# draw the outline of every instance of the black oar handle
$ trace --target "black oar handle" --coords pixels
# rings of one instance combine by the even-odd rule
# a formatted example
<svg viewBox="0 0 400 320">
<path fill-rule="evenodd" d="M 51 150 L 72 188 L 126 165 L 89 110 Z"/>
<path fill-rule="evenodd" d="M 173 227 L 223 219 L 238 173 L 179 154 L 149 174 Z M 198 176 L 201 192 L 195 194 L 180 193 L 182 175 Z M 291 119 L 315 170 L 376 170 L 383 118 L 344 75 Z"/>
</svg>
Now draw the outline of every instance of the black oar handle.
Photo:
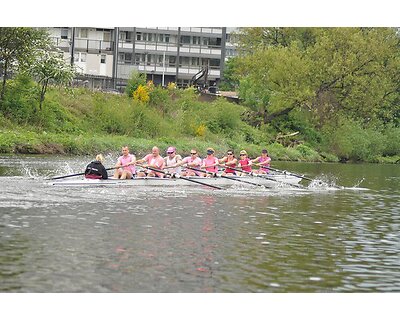
<svg viewBox="0 0 400 320">
<path fill-rule="evenodd" d="M 173 176 L 177 178 L 181 179 L 195 183 L 201 184 L 212 188 L 219 189 L 219 190 L 223 189 L 223 188 L 209 184 L 200 181 L 196 181 L 192 179 L 183 177 L 179 175 L 174 174 Z M 165 171 L 150 167 L 146 166 L 138 165 L 138 166 L 149 170 L 153 170 L 153 171 L 165 174 L 167 173 Z"/>
<path fill-rule="evenodd" d="M 76 176 L 83 175 L 86 173 L 84 172 L 80 173 L 72 174 L 68 175 L 60 176 L 49 178 L 49 180 L 55 180 L 65 178 L 72 177 Z"/>
<path fill-rule="evenodd" d="M 47 179 L 49 180 L 55 180 L 65 178 L 77 176 L 83 175 L 86 173 L 84 172 L 80 172 L 82 173 L 70 174 L 71 175 L 58 176 Z M 106 171 L 117 169 L 123 167 L 130 166 L 128 165 L 122 165 L 124 166 L 116 167 L 105 168 Z"/>
<path fill-rule="evenodd" d="M 237 178 L 228 177 L 228 176 L 217 175 L 215 176 L 219 177 L 232 180 L 239 182 L 245 183 L 249 184 L 266 188 L 271 188 L 271 187 L 260 184 L 247 181 L 244 181 Z M 215 173 L 211 172 L 195 168 L 189 168 L 192 170 L 201 172 L 206 173 L 210 173 L 214 174 Z"/>
</svg>

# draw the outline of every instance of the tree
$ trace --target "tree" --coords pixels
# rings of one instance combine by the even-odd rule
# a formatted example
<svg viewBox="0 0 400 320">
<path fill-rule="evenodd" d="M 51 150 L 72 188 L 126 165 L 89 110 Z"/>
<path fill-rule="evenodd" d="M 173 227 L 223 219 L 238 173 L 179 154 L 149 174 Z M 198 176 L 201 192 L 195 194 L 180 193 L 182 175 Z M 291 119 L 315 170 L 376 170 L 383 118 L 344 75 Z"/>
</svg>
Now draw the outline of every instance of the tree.
<svg viewBox="0 0 400 320">
<path fill-rule="evenodd" d="M 59 85 L 67 84 L 71 82 L 75 75 L 75 68 L 65 61 L 64 61 L 62 52 L 58 50 L 51 51 L 49 47 L 46 49 L 38 49 L 36 53 L 36 59 L 33 64 L 28 70 L 28 71 L 37 81 L 40 87 L 39 108 L 41 111 L 47 88 L 49 83 L 53 83 Z"/>
<path fill-rule="evenodd" d="M 2 72 L 2 86 L 0 96 L 0 104 L 4 100 L 4 96 L 6 89 L 6 81 L 11 74 L 30 65 L 35 58 L 35 49 L 44 47 L 48 45 L 50 41 L 47 33 L 43 30 L 21 27 L 7 27 L 5 28 L 0 28 L 0 68 Z"/>
<path fill-rule="evenodd" d="M 239 93 L 244 102 L 254 108 L 264 123 L 274 118 L 288 114 L 294 109 L 306 111 L 313 115 L 316 128 L 343 115 L 355 119 L 360 119 L 366 124 L 373 121 L 392 122 L 399 112 L 400 78 L 400 64 L 399 37 L 395 28 L 245 28 L 240 30 L 236 40 L 239 42 L 240 54 L 235 71 L 240 82 Z"/>
<path fill-rule="evenodd" d="M 388 122 L 387 121 L 394 118 L 394 113 L 398 105 L 397 101 L 400 91 L 400 66 L 399 39 L 395 29 L 385 28 L 330 28 L 319 30 L 318 40 L 314 47 L 310 48 L 307 53 L 313 62 L 311 71 L 314 81 L 315 98 L 311 103 L 311 110 L 316 116 L 320 124 L 331 120 L 337 115 L 342 113 L 354 119 L 360 119 L 365 123 L 376 120 Z"/>
<path fill-rule="evenodd" d="M 238 44 L 238 49 L 241 54 L 250 54 L 257 50 L 270 48 L 271 47 L 288 47 L 295 41 L 299 42 L 303 48 L 306 48 L 313 45 L 316 40 L 316 36 L 317 28 L 299 28 L 277 27 L 253 27 L 251 28 L 240 28 L 238 32 L 232 34 L 232 40 Z"/>
<path fill-rule="evenodd" d="M 313 95 L 307 75 L 310 69 L 310 61 L 303 56 L 301 51 L 295 44 L 290 47 L 272 47 L 267 50 L 258 50 L 252 54 L 241 58 L 236 69 L 240 76 L 239 94 L 241 99 L 256 112 L 256 115 L 260 120 L 254 124 L 266 123 L 277 117 L 288 113 L 296 107 L 300 107 L 310 99 Z"/>
<path fill-rule="evenodd" d="M 236 74 L 237 62 L 238 58 L 236 57 L 231 57 L 226 61 L 225 66 L 223 73 L 223 78 L 219 86 L 220 90 L 225 90 L 229 91 L 230 90 L 235 91 L 239 85 L 239 81 Z"/>
</svg>

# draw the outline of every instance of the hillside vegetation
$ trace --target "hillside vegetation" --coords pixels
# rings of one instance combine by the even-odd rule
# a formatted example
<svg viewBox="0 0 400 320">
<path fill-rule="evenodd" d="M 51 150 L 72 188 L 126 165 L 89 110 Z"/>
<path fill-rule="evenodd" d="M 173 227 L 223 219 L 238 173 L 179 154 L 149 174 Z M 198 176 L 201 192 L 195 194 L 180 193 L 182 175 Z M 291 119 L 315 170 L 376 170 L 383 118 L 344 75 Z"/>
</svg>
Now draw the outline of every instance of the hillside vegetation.
<svg viewBox="0 0 400 320">
<path fill-rule="evenodd" d="M 98 92 L 69 86 L 75 72 L 73 67 L 63 60 L 44 30 L 28 28 L 0 28 L 0 68 L 2 79 L 0 86 L 0 153 L 36 153 L 93 154 L 119 151 L 122 145 L 127 145 L 139 156 L 147 153 L 155 144 L 163 150 L 170 145 L 176 146 L 179 152 L 185 155 L 194 147 L 203 155 L 206 147 L 213 147 L 219 157 L 229 149 L 234 149 L 236 153 L 245 148 L 253 158 L 266 148 L 273 159 L 303 161 L 357 161 L 394 163 L 400 161 L 400 39 L 396 28 L 241 28 L 233 38 L 237 44 L 239 55 L 227 61 L 221 88 L 238 91 L 241 105 L 230 103 L 222 97 L 210 102 L 201 102 L 194 88 L 179 89 L 171 82 L 165 89 L 146 81 L 146 74 L 133 73 L 124 94 Z"/>
</svg>

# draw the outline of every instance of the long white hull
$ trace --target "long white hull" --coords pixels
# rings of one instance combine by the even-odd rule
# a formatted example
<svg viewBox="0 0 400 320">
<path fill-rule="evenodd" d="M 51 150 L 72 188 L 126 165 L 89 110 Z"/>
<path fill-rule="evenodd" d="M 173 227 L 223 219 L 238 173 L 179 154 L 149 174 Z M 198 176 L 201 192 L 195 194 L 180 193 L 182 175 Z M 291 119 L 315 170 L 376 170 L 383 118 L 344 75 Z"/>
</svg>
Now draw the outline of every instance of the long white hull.
<svg viewBox="0 0 400 320">
<path fill-rule="evenodd" d="M 266 187 L 271 187 L 296 185 L 300 186 L 299 183 L 301 179 L 293 176 L 277 175 L 268 175 L 265 177 L 256 177 L 252 176 L 242 177 L 229 176 L 229 179 L 222 177 L 216 177 L 210 178 L 198 177 L 172 178 L 156 178 L 154 177 L 138 178 L 126 180 L 120 180 L 111 178 L 106 180 L 88 179 L 67 179 L 50 182 L 51 185 L 58 186 L 114 186 L 118 185 L 125 186 L 191 186 L 202 186 L 201 184 L 193 182 L 196 181 L 216 186 L 244 185 L 251 186 L 252 184 L 265 186 Z M 194 180 L 192 182 L 185 179 Z"/>
</svg>

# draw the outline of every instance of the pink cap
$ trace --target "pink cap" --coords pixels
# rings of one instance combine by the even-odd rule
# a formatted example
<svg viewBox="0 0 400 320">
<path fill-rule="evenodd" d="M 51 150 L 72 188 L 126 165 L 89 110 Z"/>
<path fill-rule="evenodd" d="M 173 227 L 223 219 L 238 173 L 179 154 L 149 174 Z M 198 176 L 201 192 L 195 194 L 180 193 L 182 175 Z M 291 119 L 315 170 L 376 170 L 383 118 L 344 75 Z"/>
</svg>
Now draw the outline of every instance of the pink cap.
<svg viewBox="0 0 400 320">
<path fill-rule="evenodd" d="M 174 147 L 170 147 L 167 149 L 167 153 L 170 153 L 171 151 L 171 153 L 176 151 L 176 148 Z"/>
</svg>

